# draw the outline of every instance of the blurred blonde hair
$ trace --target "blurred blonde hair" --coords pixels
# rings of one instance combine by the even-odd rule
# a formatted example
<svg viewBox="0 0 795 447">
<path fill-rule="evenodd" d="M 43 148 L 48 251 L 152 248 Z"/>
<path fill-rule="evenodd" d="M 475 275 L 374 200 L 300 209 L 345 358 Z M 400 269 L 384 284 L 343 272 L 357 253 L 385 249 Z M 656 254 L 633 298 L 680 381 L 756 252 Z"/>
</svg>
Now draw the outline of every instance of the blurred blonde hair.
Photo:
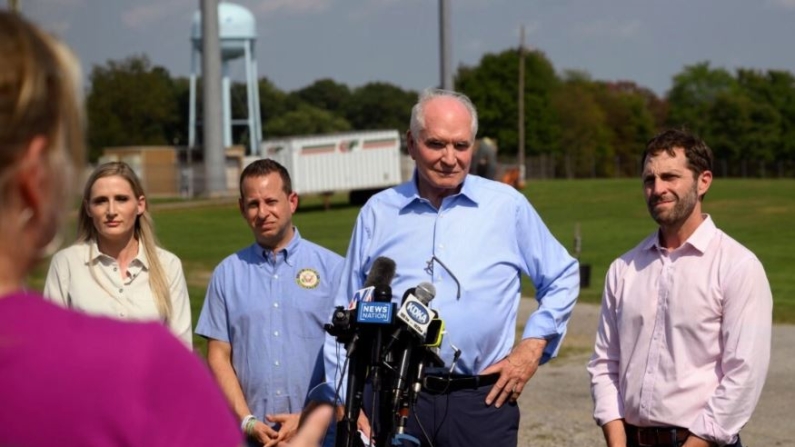
<svg viewBox="0 0 795 447">
<path fill-rule="evenodd" d="M 168 321 L 172 312 L 170 292 L 165 272 L 157 252 L 158 243 L 155 235 L 154 224 L 148 209 L 148 201 L 145 201 L 145 208 L 143 213 L 137 217 L 135 225 L 135 237 L 143 248 L 149 263 L 149 285 L 155 300 L 156 307 L 164 321 Z M 130 184 L 135 200 L 146 194 L 138 177 L 130 166 L 122 162 L 110 162 L 98 166 L 92 173 L 85 185 L 83 193 L 81 210 L 78 214 L 77 237 L 77 242 L 96 241 L 99 234 L 87 210 L 91 197 L 91 190 L 95 182 L 101 178 L 116 176 L 125 179 Z M 91 274 L 95 281 L 104 288 L 94 271 L 93 263 L 90 265 Z M 108 290 L 108 294 L 114 294 Z"/>
<path fill-rule="evenodd" d="M 8 181 L 34 137 L 44 137 L 46 141 L 49 167 L 55 180 L 54 192 L 63 195 L 56 202 L 66 208 L 72 185 L 74 167 L 82 165 L 85 157 L 83 100 L 80 68 L 77 60 L 65 45 L 15 13 L 0 10 L 0 98 L 0 199 L 0 212 L 4 211 L 9 194 Z"/>
</svg>

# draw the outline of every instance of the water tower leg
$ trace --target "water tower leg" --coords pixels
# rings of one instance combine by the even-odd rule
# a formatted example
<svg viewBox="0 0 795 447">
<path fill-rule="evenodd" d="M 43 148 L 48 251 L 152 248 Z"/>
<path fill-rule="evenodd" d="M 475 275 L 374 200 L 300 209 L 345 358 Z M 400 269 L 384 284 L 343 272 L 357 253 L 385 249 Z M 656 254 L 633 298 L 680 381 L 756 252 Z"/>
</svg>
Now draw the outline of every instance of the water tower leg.
<svg viewBox="0 0 795 447">
<path fill-rule="evenodd" d="M 193 148 L 196 143 L 196 129 L 197 125 L 196 120 L 196 95 L 197 61 L 197 51 L 193 49 L 191 57 L 191 71 L 190 82 L 189 105 L 189 118 L 188 141 L 188 147 Z"/>
<path fill-rule="evenodd" d="M 224 147 L 229 148 L 232 144 L 232 134 L 231 123 L 232 119 L 231 114 L 231 84 L 229 74 L 229 65 L 228 61 L 222 61 L 222 84 L 223 106 L 223 137 Z"/>
<path fill-rule="evenodd" d="M 252 77 L 252 61 L 250 45 L 250 41 L 246 39 L 244 46 L 245 51 L 244 58 L 246 75 L 247 113 L 247 123 L 249 135 L 249 145 L 247 155 L 254 155 L 258 152 L 256 149 L 258 143 L 256 138 L 255 111 L 256 106 L 255 102 L 254 90 L 258 88 L 255 81 Z"/>
<path fill-rule="evenodd" d="M 252 59 L 251 69 L 252 87 L 254 107 L 254 134 L 256 138 L 252 139 L 255 141 L 255 154 L 260 156 L 260 144 L 262 141 L 263 137 L 260 100 L 259 93 L 259 82 L 258 75 L 257 60 L 254 48 L 254 44 L 252 41 L 251 48 L 251 61 Z"/>
</svg>

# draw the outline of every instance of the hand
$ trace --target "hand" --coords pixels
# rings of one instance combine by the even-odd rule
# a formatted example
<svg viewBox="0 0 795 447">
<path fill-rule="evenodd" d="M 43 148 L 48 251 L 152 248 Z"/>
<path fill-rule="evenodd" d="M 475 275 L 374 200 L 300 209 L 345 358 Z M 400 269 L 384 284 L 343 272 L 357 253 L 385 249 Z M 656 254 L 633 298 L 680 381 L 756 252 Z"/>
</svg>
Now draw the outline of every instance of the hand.
<svg viewBox="0 0 795 447">
<path fill-rule="evenodd" d="M 294 436 L 298 429 L 300 414 L 298 413 L 280 413 L 282 414 L 271 415 L 267 415 L 265 419 L 270 422 L 280 424 L 280 428 L 275 437 L 271 437 L 269 441 L 263 444 L 266 447 L 272 447 L 283 441 L 287 441 Z"/>
<path fill-rule="evenodd" d="M 486 375 L 496 373 L 501 375 L 486 398 L 486 405 L 494 404 L 498 409 L 507 399 L 514 403 L 521 394 L 525 385 L 535 373 L 539 365 L 540 359 L 547 342 L 543 339 L 528 338 L 521 341 L 506 358 L 484 370 L 481 374 Z"/>
<path fill-rule="evenodd" d="M 259 443 L 265 445 L 271 441 L 278 436 L 278 432 L 268 425 L 261 421 L 256 421 L 250 433 L 247 433 L 249 437 L 255 440 Z"/>
<path fill-rule="evenodd" d="M 358 419 L 357 420 L 357 429 L 362 432 L 363 435 L 368 439 L 372 439 L 371 426 L 368 418 L 365 414 L 363 410 L 360 410 Z"/>
</svg>

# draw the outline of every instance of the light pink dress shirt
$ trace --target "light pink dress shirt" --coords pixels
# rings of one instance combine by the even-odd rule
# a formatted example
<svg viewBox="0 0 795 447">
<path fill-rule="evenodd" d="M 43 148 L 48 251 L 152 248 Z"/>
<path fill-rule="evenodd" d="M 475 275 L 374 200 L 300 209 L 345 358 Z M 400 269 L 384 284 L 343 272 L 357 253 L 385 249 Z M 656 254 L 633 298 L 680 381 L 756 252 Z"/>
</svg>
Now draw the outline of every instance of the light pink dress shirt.
<svg viewBox="0 0 795 447">
<path fill-rule="evenodd" d="M 613 262 L 606 276 L 600 323 L 595 342 L 595 351 L 588 365 L 595 408 L 594 417 L 599 426 L 619 418 L 637 426 L 683 426 L 698 436 L 721 445 L 734 442 L 739 431 L 749 419 L 759 399 L 766 375 L 770 356 L 772 313 L 772 295 L 763 267 L 754 254 L 717 228 L 708 215 L 705 220 L 681 247 L 669 251 L 659 245 L 657 231 L 630 251 Z"/>
</svg>

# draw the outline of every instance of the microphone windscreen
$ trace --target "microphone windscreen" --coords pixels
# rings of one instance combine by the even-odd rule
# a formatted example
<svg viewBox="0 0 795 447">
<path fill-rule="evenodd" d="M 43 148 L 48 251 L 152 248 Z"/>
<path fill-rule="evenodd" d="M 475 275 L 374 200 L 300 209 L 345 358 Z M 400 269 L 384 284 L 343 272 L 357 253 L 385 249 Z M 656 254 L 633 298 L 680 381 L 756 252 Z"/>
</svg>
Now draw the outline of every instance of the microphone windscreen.
<svg viewBox="0 0 795 447">
<path fill-rule="evenodd" d="M 396 271 L 396 266 L 395 261 L 387 257 L 382 256 L 375 259 L 363 287 L 378 286 L 389 286 L 391 283 Z"/>
<path fill-rule="evenodd" d="M 421 282 L 416 288 L 415 295 L 417 299 L 426 305 L 435 297 L 436 291 L 435 286 L 428 282 Z"/>
</svg>

